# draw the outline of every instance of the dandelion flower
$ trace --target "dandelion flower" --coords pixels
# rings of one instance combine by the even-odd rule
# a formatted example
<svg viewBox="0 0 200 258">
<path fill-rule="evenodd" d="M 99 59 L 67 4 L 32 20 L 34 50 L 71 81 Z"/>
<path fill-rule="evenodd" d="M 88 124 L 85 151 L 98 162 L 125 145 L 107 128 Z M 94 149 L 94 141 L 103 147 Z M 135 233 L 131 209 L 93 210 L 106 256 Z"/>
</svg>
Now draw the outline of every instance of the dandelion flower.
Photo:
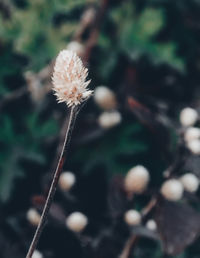
<svg viewBox="0 0 200 258">
<path fill-rule="evenodd" d="M 84 67 L 82 62 L 75 52 L 68 50 L 62 50 L 59 54 L 56 59 L 52 80 L 54 85 L 53 89 L 57 98 L 58 102 L 65 102 L 69 106 L 73 106 L 78 105 L 86 99 L 92 94 L 92 91 L 87 89 L 87 87 L 90 81 L 86 81 L 88 74 L 88 69 Z"/>
</svg>

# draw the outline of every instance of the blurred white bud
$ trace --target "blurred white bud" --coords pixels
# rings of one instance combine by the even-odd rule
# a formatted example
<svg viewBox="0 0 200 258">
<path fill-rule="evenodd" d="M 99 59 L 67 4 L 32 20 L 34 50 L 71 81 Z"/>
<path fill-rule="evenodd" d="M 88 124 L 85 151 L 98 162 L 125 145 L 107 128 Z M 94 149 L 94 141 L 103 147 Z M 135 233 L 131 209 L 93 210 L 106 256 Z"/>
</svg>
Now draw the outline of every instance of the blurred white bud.
<svg viewBox="0 0 200 258">
<path fill-rule="evenodd" d="M 65 172 L 61 173 L 59 180 L 59 184 L 60 188 L 64 191 L 69 191 L 75 183 L 76 182 L 76 178 L 74 174 L 71 172 Z"/>
<path fill-rule="evenodd" d="M 192 140 L 187 143 L 188 150 L 189 149 L 193 154 L 198 155 L 200 154 L 200 140 L 196 139 Z"/>
<path fill-rule="evenodd" d="M 191 127 L 187 128 L 187 129 L 184 134 L 184 140 L 187 142 L 198 139 L 200 138 L 200 129 L 196 127 Z"/>
<path fill-rule="evenodd" d="M 157 226 L 156 222 L 152 219 L 151 219 L 147 221 L 146 226 L 149 230 L 156 231 L 157 230 Z"/>
<path fill-rule="evenodd" d="M 197 191 L 199 186 L 199 180 L 195 175 L 191 173 L 188 173 L 186 174 L 181 177 L 180 176 L 180 180 L 183 185 L 185 190 L 189 192 L 193 192 L 192 193 Z"/>
<path fill-rule="evenodd" d="M 32 208 L 28 210 L 26 215 L 27 219 L 32 225 L 37 226 L 38 226 L 38 225 L 40 221 L 41 216 L 40 215 L 36 209 Z"/>
<path fill-rule="evenodd" d="M 170 179 L 166 181 L 165 181 L 162 186 L 161 189 L 161 194 L 168 200 L 173 201 L 177 201 L 181 199 L 183 194 L 183 186 L 179 180 L 174 179 Z"/>
<path fill-rule="evenodd" d="M 141 223 L 141 214 L 136 210 L 130 209 L 132 210 L 129 210 L 125 213 L 124 218 L 125 222 L 129 225 L 131 226 L 138 225 Z"/>
<path fill-rule="evenodd" d="M 125 178 L 124 183 L 126 191 L 130 192 L 141 193 L 145 190 L 149 182 L 150 178 L 149 172 L 148 171 L 145 167 L 141 165 L 138 165 L 129 170 Z"/>
<path fill-rule="evenodd" d="M 108 87 L 102 86 L 100 86 L 96 88 L 94 92 L 94 99 L 97 105 L 103 109 L 109 110 L 114 109 L 118 106 L 117 105 L 116 97 L 113 91 L 111 91 Z"/>
<path fill-rule="evenodd" d="M 88 220 L 86 216 L 80 212 L 74 212 L 68 216 L 66 220 L 66 226 L 71 230 L 75 232 L 80 232 L 87 226 L 88 222 Z"/>
<path fill-rule="evenodd" d="M 82 56 L 84 52 L 84 46 L 80 43 L 76 41 L 71 41 L 67 46 L 67 50 L 69 50 L 75 52 L 78 56 Z"/>
<path fill-rule="evenodd" d="M 32 256 L 32 258 L 43 258 L 42 252 L 41 254 L 38 250 L 35 250 Z"/>
<path fill-rule="evenodd" d="M 189 107 L 185 108 L 181 111 L 180 116 L 180 121 L 183 126 L 191 126 L 195 124 L 198 118 L 198 114 L 196 110 Z"/>
<path fill-rule="evenodd" d="M 112 111 L 110 112 L 104 112 L 99 116 L 98 120 L 99 124 L 102 128 L 107 129 L 111 128 L 117 125 L 121 122 L 122 118 L 120 113 L 117 111 Z"/>
</svg>

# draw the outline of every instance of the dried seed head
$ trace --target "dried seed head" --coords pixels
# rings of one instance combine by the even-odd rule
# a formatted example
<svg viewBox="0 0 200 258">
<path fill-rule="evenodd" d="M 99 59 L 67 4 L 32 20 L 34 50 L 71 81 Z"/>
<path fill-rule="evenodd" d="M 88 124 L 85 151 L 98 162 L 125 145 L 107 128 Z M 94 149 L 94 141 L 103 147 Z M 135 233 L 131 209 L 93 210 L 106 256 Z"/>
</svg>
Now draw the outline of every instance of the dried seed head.
<svg viewBox="0 0 200 258">
<path fill-rule="evenodd" d="M 193 154 L 197 155 L 200 155 L 200 140 L 199 139 L 195 139 L 190 141 L 187 143 L 188 150 L 189 149 Z"/>
<path fill-rule="evenodd" d="M 129 170 L 125 178 L 124 184 L 125 186 L 126 191 L 134 193 L 142 193 L 146 188 L 148 184 L 150 178 L 148 170 L 144 167 L 140 165 L 138 165 Z"/>
<path fill-rule="evenodd" d="M 193 192 L 193 193 L 197 191 L 199 186 L 199 180 L 195 175 L 191 173 L 188 173 L 184 175 L 180 178 L 180 180 L 183 185 L 185 190 L 189 192 Z"/>
<path fill-rule="evenodd" d="M 100 86 L 96 88 L 94 92 L 94 99 L 98 106 L 104 109 L 108 110 L 115 109 L 117 105 L 116 97 L 113 91 L 111 91 L 108 87 L 102 86 Z"/>
<path fill-rule="evenodd" d="M 32 256 L 32 258 L 43 258 L 43 255 L 37 250 L 35 250 Z"/>
<path fill-rule="evenodd" d="M 74 174 L 70 172 L 63 172 L 60 176 L 59 180 L 59 184 L 60 188 L 64 191 L 69 191 L 75 183 L 76 182 L 76 178 Z"/>
<path fill-rule="evenodd" d="M 36 209 L 32 208 L 28 210 L 26 216 L 28 221 L 34 226 L 38 226 L 38 225 L 40 221 L 41 216 L 40 215 Z"/>
<path fill-rule="evenodd" d="M 156 231 L 157 229 L 157 225 L 155 221 L 156 220 L 151 219 L 147 221 L 146 226 L 149 230 Z"/>
<path fill-rule="evenodd" d="M 111 128 L 119 124 L 120 123 L 122 118 L 121 119 L 121 114 L 117 111 L 113 111 L 109 112 L 104 112 L 99 116 L 98 120 L 99 124 L 102 128 L 107 129 Z"/>
<path fill-rule="evenodd" d="M 183 126 L 191 126 L 195 124 L 198 118 L 198 114 L 196 110 L 189 107 L 185 108 L 181 111 L 180 116 L 180 121 Z"/>
<path fill-rule="evenodd" d="M 80 232 L 87 226 L 88 222 L 88 220 L 86 216 L 80 212 L 74 212 L 68 216 L 66 220 L 66 226 L 71 230 L 75 232 Z"/>
<path fill-rule="evenodd" d="M 161 194 L 168 200 L 173 201 L 177 201 L 181 199 L 183 194 L 183 186 L 179 180 L 174 179 L 170 179 L 166 181 L 165 181 L 162 186 L 161 189 Z"/>
<path fill-rule="evenodd" d="M 199 139 L 200 137 L 200 129 L 196 127 L 191 127 L 187 128 L 187 129 L 184 134 L 184 140 L 187 142 L 197 139 Z"/>
<path fill-rule="evenodd" d="M 141 223 L 141 217 L 140 213 L 136 210 L 130 209 L 132 210 L 129 210 L 125 213 L 124 218 L 125 222 L 129 225 L 131 226 L 138 225 Z"/>
<path fill-rule="evenodd" d="M 52 80 L 54 85 L 53 89 L 58 100 L 58 102 L 65 102 L 69 106 L 78 105 L 91 95 L 92 91 L 87 89 L 87 85 L 91 82 L 86 80 L 88 73 L 88 69 L 84 67 L 82 62 L 80 58 L 72 51 L 66 50 L 62 50 L 59 54 L 56 59 Z"/>
</svg>

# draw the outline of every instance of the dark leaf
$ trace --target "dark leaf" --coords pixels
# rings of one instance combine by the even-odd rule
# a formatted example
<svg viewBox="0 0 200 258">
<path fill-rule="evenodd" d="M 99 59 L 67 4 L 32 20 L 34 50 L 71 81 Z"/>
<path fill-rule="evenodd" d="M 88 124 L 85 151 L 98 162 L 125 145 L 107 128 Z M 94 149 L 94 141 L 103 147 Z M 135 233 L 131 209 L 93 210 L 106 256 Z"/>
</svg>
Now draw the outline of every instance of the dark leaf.
<svg viewBox="0 0 200 258">
<path fill-rule="evenodd" d="M 159 204 L 157 208 L 156 220 L 158 228 L 158 231 L 160 235 L 164 250 L 167 254 L 171 255 L 175 255 L 180 253 L 197 238 L 200 233 L 200 214 L 186 204 L 182 204 L 174 202 L 170 202 L 163 199 Z"/>
</svg>

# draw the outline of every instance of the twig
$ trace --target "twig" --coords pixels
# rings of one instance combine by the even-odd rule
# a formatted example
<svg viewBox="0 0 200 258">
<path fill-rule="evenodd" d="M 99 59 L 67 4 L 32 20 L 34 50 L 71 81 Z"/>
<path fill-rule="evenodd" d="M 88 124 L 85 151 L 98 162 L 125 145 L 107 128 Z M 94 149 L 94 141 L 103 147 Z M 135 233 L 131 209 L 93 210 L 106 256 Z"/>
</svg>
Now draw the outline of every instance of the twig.
<svg viewBox="0 0 200 258">
<path fill-rule="evenodd" d="M 42 213 L 40 222 L 37 228 L 30 246 L 27 254 L 26 258 L 31 258 L 39 240 L 41 234 L 45 225 L 50 207 L 52 203 L 56 190 L 60 174 L 62 170 L 66 156 L 66 152 L 70 142 L 73 129 L 76 118 L 82 106 L 78 105 L 79 106 L 73 106 L 71 109 L 70 114 L 70 118 L 68 123 L 64 141 L 62 149 L 57 166 L 53 178 L 49 191 L 45 204 L 44 208 Z"/>
<path fill-rule="evenodd" d="M 144 207 L 141 212 L 143 218 L 146 217 L 155 206 L 157 202 L 157 197 L 153 197 L 149 202 L 147 205 L 147 206 Z"/>
<path fill-rule="evenodd" d="M 135 236 L 131 236 L 127 241 L 123 250 L 120 256 L 118 257 L 121 258 L 129 258 L 132 248 L 134 244 L 137 239 L 137 237 Z"/>
</svg>

